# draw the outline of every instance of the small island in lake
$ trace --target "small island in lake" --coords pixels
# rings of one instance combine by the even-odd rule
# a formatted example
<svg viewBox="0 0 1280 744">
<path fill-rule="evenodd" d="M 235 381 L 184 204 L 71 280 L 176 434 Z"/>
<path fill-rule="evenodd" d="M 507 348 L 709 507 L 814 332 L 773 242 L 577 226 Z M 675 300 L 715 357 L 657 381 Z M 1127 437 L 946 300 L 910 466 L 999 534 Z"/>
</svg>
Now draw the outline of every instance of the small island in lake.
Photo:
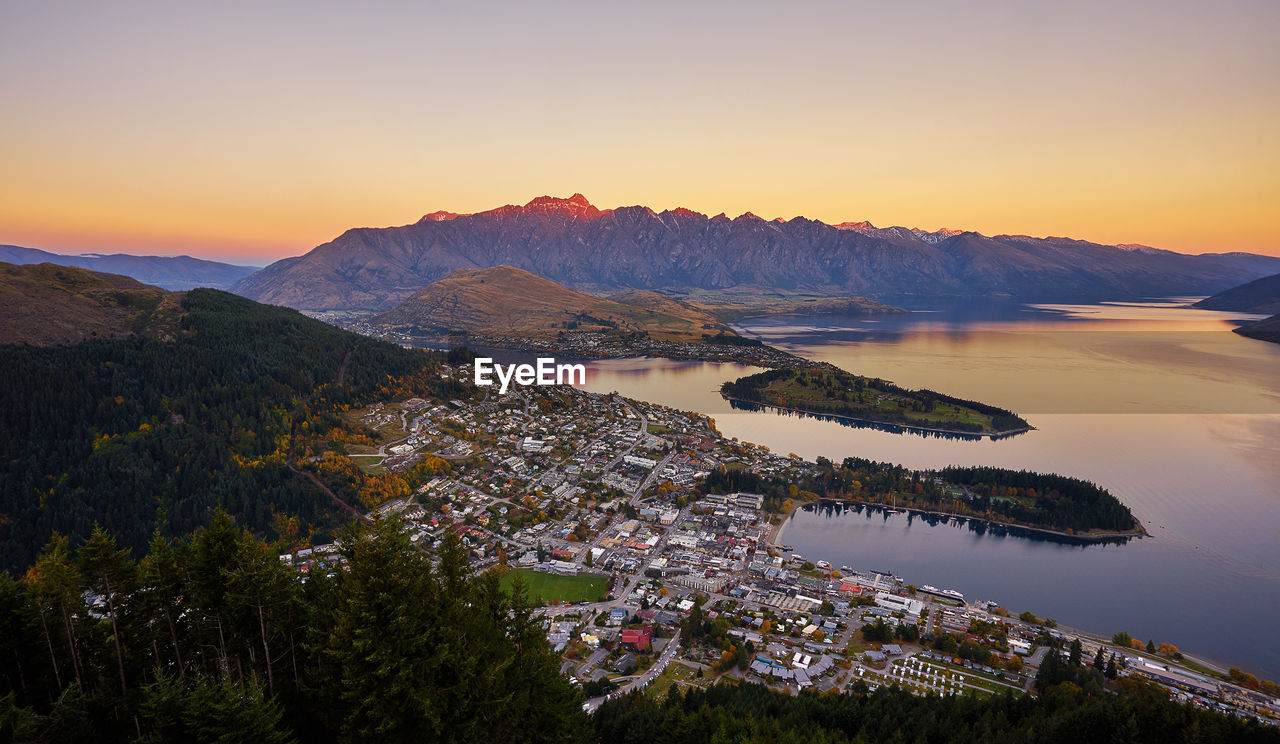
<svg viewBox="0 0 1280 744">
<path fill-rule="evenodd" d="M 962 400 L 926 389 L 909 390 L 884 380 L 861 376 L 830 368 L 814 369 L 774 369 L 722 384 L 721 393 L 726 399 L 812 414 L 845 417 L 865 421 L 939 431 L 981 435 L 1000 436 L 1032 430 L 1028 422 L 1008 410 L 972 401 Z"/>
</svg>

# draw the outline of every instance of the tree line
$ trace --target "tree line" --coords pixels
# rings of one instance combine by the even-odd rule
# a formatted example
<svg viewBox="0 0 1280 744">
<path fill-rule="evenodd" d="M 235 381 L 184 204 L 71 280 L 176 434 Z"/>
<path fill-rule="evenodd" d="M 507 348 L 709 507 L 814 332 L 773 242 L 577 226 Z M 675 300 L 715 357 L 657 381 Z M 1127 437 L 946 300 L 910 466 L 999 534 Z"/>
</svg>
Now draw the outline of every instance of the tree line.
<svg viewBox="0 0 1280 744">
<path fill-rule="evenodd" d="M 765 496 L 765 509 L 781 512 L 786 501 L 807 494 L 812 498 L 849 499 L 985 518 L 999 517 L 1021 525 L 1065 531 L 1086 532 L 1090 530 L 1127 531 L 1139 526 L 1131 511 L 1110 492 L 1090 482 L 1064 476 L 990 467 L 949 467 L 936 471 L 916 471 L 897 465 L 848 456 L 838 465 L 820 456 L 812 473 L 798 480 L 756 474 L 744 469 L 717 468 L 699 485 L 703 493 L 753 492 Z M 961 486 L 971 493 L 960 495 Z"/>
<path fill-rule="evenodd" d="M 688 742 L 775 742 L 779 744 L 833 744 L 887 742 L 1042 744 L 1089 742 L 1100 744 L 1166 744 L 1170 742 L 1228 742 L 1243 744 L 1280 741 L 1280 731 L 1253 721 L 1248 722 L 1174 703 L 1154 691 L 1140 686 L 1123 694 L 1089 693 L 1072 684 L 1059 684 L 1037 697 L 994 696 L 986 700 L 969 696 L 917 697 L 894 686 L 871 692 L 859 681 L 849 695 L 805 691 L 796 696 L 774 692 L 758 684 L 718 685 L 705 690 L 690 688 L 682 693 L 674 686 L 660 699 L 635 693 L 605 702 L 592 717 L 598 741 L 614 744 L 672 744 Z"/>
<path fill-rule="evenodd" d="M 74 551 L 62 535 L 51 540 L 22 579 L 0 576 L 0 610 L 7 632 L 0 640 L 0 737 L 10 741 L 184 742 L 189 741 L 337 742 L 390 741 L 585 741 L 589 735 L 579 693 L 562 676 L 519 582 L 507 593 L 492 573 L 474 577 L 456 538 L 447 537 L 434 557 L 419 550 L 396 522 L 349 526 L 343 534 L 338 569 L 317 568 L 303 580 L 267 546 L 220 511 L 207 527 L 176 541 L 157 535 L 137 562 L 99 527 Z"/>
</svg>

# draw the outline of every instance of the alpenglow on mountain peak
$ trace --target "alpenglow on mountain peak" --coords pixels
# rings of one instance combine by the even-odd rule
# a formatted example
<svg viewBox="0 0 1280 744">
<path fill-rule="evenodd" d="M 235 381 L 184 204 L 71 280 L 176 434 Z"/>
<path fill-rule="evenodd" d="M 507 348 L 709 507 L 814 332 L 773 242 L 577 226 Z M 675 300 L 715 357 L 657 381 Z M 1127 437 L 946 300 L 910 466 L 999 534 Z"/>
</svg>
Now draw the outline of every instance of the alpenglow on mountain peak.
<svg viewBox="0 0 1280 744">
<path fill-rule="evenodd" d="M 1280 259 L 1260 256 L 1230 257 L 1138 252 L 1079 240 L 982 235 L 974 232 L 912 230 L 904 227 L 877 228 L 865 222 L 832 224 L 800 217 L 784 221 L 767 220 L 748 212 L 733 219 L 682 209 L 655 210 L 642 204 L 600 210 L 579 192 L 568 197 L 540 196 L 523 205 L 510 204 L 468 215 L 437 210 L 413 224 L 384 228 L 355 228 L 299 257 L 282 260 L 237 283 L 232 290 L 261 302 L 315 310 L 349 309 L 388 310 L 454 270 L 509 265 L 579 291 L 606 293 L 635 289 L 681 293 L 712 291 L 753 295 L 776 291 L 834 297 L 1010 297 L 1038 301 L 1127 298 L 1214 293 L 1279 270 Z"/>
</svg>

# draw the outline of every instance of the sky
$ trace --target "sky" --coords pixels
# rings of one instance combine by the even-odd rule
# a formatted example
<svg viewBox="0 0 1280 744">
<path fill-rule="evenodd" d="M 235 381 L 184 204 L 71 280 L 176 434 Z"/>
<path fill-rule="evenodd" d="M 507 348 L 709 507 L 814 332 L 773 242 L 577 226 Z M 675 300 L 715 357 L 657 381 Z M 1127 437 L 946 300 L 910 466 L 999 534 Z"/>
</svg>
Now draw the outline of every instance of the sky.
<svg viewBox="0 0 1280 744">
<path fill-rule="evenodd" d="M 0 242 L 58 251 L 186 254 L 256 263 L 303 253 L 352 227 L 407 224 L 438 208 L 463 213 L 579 191 L 601 208 L 633 205 L 779 217 L 1072 237 L 1107 243 L 1139 243 L 1186 252 L 1239 250 L 1280 254 L 1280 2 L 1040 2 L 1009 0 L 882 2 L 430 2 L 99 2 L 7 0 L 0 7 Z"/>
</svg>

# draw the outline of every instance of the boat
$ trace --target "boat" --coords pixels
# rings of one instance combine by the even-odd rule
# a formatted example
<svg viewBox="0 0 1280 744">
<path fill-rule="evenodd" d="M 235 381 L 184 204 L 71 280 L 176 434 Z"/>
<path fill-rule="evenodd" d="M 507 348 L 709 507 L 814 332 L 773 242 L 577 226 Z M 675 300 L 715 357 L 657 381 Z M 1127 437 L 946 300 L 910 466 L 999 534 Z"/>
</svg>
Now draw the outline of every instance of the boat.
<svg viewBox="0 0 1280 744">
<path fill-rule="evenodd" d="M 958 591 L 953 589 L 939 589 L 933 586 L 927 585 L 919 587 L 918 591 L 941 598 L 957 601 L 963 603 L 964 601 L 964 595 Z"/>
</svg>

